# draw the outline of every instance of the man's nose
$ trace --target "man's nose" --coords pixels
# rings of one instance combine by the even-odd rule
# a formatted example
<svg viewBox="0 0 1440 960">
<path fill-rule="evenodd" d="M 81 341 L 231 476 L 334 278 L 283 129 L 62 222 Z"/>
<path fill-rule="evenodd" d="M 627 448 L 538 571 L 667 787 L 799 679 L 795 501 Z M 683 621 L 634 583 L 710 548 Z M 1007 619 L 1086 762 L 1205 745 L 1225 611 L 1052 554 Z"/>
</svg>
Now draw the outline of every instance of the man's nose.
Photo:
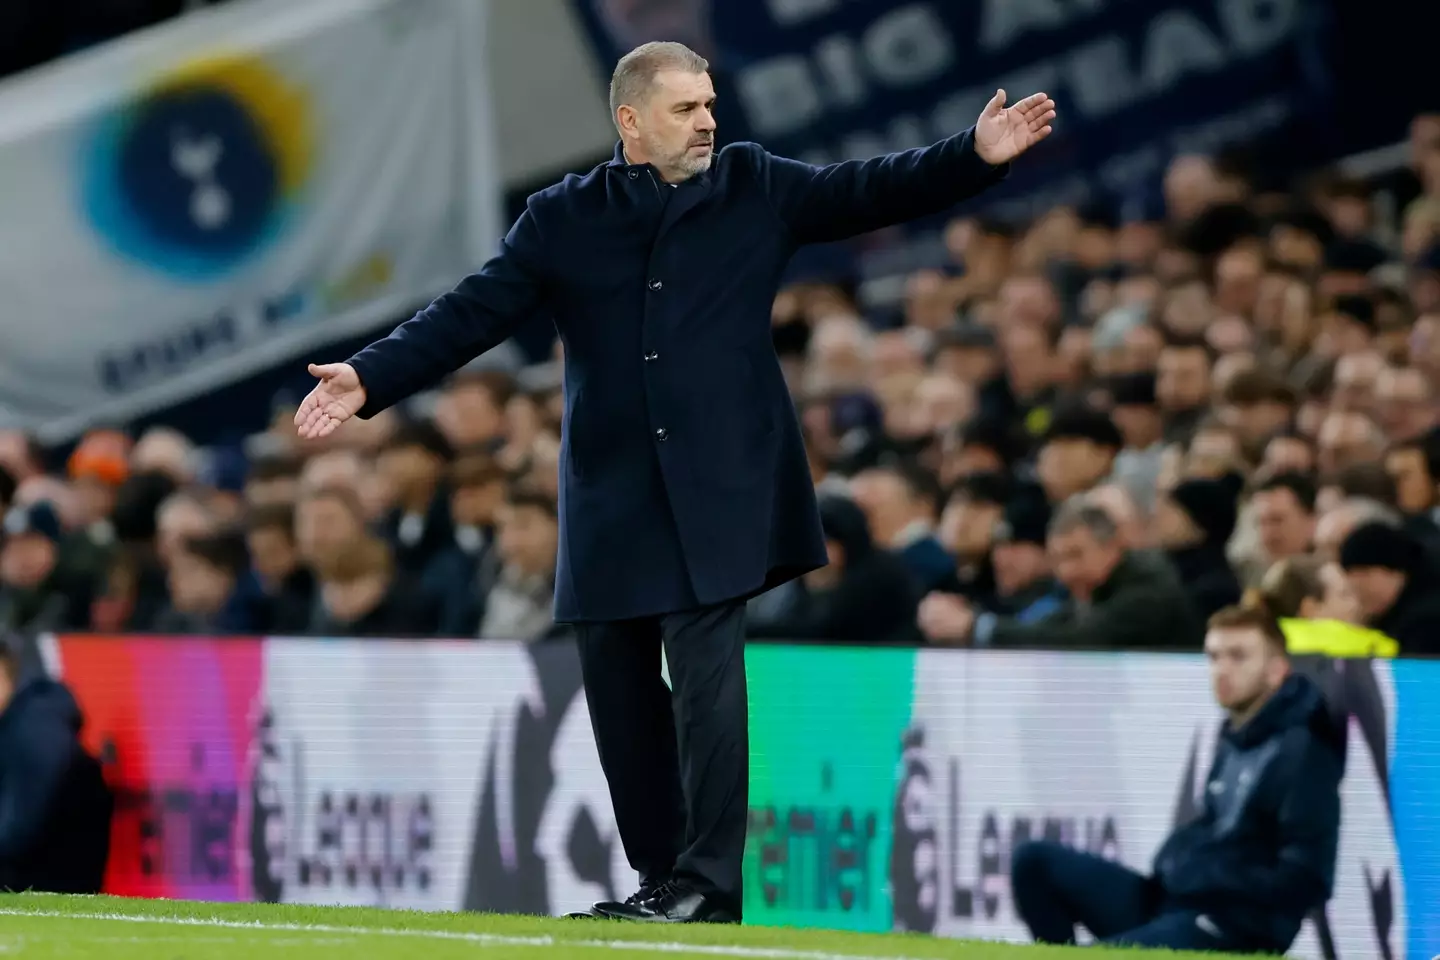
<svg viewBox="0 0 1440 960">
<path fill-rule="evenodd" d="M 697 117 L 696 128 L 699 132 L 712 132 L 716 127 L 716 123 L 712 112 L 708 109 L 702 108 L 698 113 Z"/>
</svg>

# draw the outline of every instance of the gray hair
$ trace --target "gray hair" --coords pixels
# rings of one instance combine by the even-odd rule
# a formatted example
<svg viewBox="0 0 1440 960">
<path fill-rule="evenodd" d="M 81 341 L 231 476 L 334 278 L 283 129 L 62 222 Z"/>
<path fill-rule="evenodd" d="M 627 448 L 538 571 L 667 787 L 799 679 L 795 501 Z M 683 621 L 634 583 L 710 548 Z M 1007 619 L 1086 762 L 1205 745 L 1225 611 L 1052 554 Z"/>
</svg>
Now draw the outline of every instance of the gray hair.
<svg viewBox="0 0 1440 960">
<path fill-rule="evenodd" d="M 639 46 L 622 57 L 615 68 L 610 85 L 609 100 L 612 121 L 618 126 L 617 112 L 620 106 L 641 103 L 647 97 L 658 73 L 665 70 L 678 70 L 690 73 L 704 73 L 709 71 L 708 61 L 683 44 L 675 42 L 651 42 Z"/>
<path fill-rule="evenodd" d="M 1098 543 L 1105 544 L 1112 543 L 1119 539 L 1119 528 L 1114 519 L 1106 509 L 1096 504 L 1084 494 L 1078 494 L 1066 500 L 1055 513 L 1048 527 L 1048 534 L 1052 536 L 1066 534 L 1082 528 L 1090 531 Z"/>
</svg>

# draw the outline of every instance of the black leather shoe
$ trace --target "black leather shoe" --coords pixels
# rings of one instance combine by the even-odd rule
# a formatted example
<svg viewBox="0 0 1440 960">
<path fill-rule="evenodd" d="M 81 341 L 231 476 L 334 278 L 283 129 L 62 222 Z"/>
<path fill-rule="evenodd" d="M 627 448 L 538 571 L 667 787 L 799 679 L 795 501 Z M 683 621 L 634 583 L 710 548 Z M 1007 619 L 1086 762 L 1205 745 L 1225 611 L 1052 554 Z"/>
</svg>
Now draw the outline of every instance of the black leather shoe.
<svg viewBox="0 0 1440 960">
<path fill-rule="evenodd" d="M 635 904 L 618 905 L 620 909 L 602 911 L 601 915 L 613 919 L 653 923 L 700 923 L 739 924 L 740 917 L 710 897 L 685 884 L 672 882 L 664 884 L 656 890 L 654 896 Z"/>
<path fill-rule="evenodd" d="M 641 903 L 654 897 L 664 884 L 656 882 L 642 882 L 640 888 L 623 901 L 599 901 L 593 904 L 590 911 L 567 914 L 567 918 L 605 918 L 614 919 L 613 914 L 638 908 Z"/>
</svg>

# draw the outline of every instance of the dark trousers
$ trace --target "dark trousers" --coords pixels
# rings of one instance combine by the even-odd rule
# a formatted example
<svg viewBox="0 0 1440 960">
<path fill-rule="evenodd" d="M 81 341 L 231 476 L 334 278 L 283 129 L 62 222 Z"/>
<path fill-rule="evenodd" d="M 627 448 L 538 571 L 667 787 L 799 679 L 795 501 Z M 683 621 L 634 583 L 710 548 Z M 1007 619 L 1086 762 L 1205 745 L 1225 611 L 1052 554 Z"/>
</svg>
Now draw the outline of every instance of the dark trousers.
<svg viewBox="0 0 1440 960">
<path fill-rule="evenodd" d="M 1162 894 L 1150 879 L 1117 863 L 1046 840 L 1023 844 L 1014 854 L 1011 870 L 1011 887 L 1017 911 L 1037 941 L 1049 943 L 1075 943 L 1077 923 L 1089 931 L 1097 940 L 1114 945 L 1193 951 L 1233 951 L 1244 947 L 1218 928 L 1213 919 L 1197 911 L 1165 909 Z"/>
<path fill-rule="evenodd" d="M 672 878 L 691 884 L 739 915 L 742 907 L 742 870 L 748 809 L 748 718 L 744 654 L 744 602 L 735 602 L 639 620 L 577 624 L 584 686 L 602 768 L 606 775 L 620 837 L 630 865 L 648 882 Z M 662 645 L 672 687 L 668 690 L 661 676 Z"/>
</svg>

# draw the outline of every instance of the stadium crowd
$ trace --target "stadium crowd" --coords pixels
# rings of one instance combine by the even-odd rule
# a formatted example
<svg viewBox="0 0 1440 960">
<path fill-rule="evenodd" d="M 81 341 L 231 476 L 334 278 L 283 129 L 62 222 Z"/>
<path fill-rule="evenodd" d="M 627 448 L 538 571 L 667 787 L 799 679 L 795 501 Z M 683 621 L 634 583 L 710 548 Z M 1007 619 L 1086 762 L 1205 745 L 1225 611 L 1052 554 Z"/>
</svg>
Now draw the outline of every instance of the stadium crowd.
<svg viewBox="0 0 1440 960">
<path fill-rule="evenodd" d="M 863 310 L 847 285 L 812 281 L 785 287 L 773 306 L 773 338 L 802 418 L 832 563 L 750 602 L 752 635 L 790 639 L 1007 646 L 1199 648 L 1205 618 L 1256 587 L 1294 616 L 1350 623 L 1386 635 L 1408 654 L 1440 653 L 1440 115 L 1414 119 L 1408 168 L 1368 181 L 1323 172 L 1284 194 L 1257 189 L 1244 168 L 1222 157 L 1180 156 L 1164 177 L 1164 211 L 1150 218 L 1060 207 L 1023 226 L 961 216 L 943 231 L 950 264 L 909 275 L 900 317 Z M 24 434 L 0 432 L 0 630 L 543 638 L 558 632 L 551 618 L 561 406 L 559 349 L 550 363 L 522 367 L 502 353 L 478 359 L 433 393 L 315 443 L 297 440 L 288 408 L 242 448 L 199 448 L 174 431 L 92 430 L 61 465 Z M 1377 213 L 1381 195 L 1401 214 L 1393 226 Z"/>
</svg>

